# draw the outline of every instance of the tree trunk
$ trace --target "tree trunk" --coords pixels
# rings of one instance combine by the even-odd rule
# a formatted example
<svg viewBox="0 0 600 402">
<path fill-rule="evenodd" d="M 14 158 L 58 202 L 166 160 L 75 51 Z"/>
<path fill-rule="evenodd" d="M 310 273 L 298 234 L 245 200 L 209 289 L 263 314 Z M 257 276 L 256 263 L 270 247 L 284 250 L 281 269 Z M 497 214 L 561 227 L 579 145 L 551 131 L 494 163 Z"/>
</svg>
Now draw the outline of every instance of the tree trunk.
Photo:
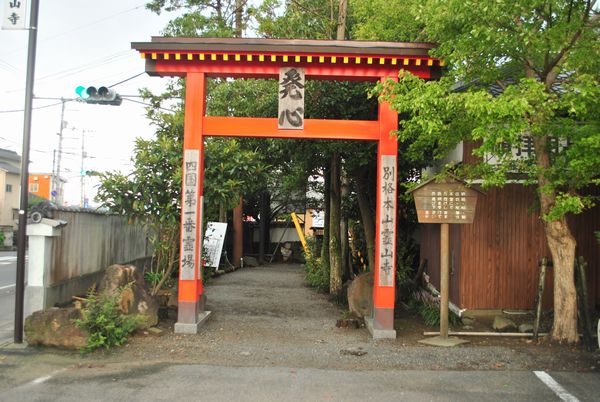
<svg viewBox="0 0 600 402">
<path fill-rule="evenodd" d="M 360 172 L 357 172 L 354 177 L 357 184 L 357 196 L 365 238 L 367 250 L 367 257 L 369 269 L 373 270 L 375 266 L 375 224 L 373 215 L 367 195 L 368 191 L 365 175 Z"/>
<path fill-rule="evenodd" d="M 243 17 L 243 10 L 244 6 L 243 4 L 243 0 L 236 0 L 235 21 L 235 37 L 240 38 L 242 37 L 243 31 L 242 23 Z"/>
<path fill-rule="evenodd" d="M 227 223 L 227 210 L 224 203 L 220 203 L 219 206 L 219 222 L 226 223 Z"/>
<path fill-rule="evenodd" d="M 330 294 L 335 295 L 339 301 L 341 297 L 342 291 L 342 279 L 343 269 L 342 265 L 341 228 L 341 158 L 339 152 L 335 151 L 331 158 L 331 194 L 330 198 L 331 202 L 330 221 L 330 238 L 329 242 L 330 264 Z M 347 10 L 347 0 L 340 0 L 339 5 L 336 40 L 345 40 L 345 34 Z M 347 227 L 346 229 L 346 238 L 347 236 Z"/>
<path fill-rule="evenodd" d="M 551 334 L 552 340 L 569 343 L 577 343 L 579 340 L 577 328 L 577 306 L 576 291 L 574 281 L 574 267 L 576 242 L 565 219 L 564 218 L 559 221 L 547 222 L 544 225 L 549 248 L 553 259 L 554 275 L 554 319 Z M 542 196 L 539 198 L 551 198 L 546 196 Z"/>
<path fill-rule="evenodd" d="M 324 269 L 329 269 L 329 240 L 330 206 L 331 184 L 330 170 L 329 166 L 324 169 L 324 189 L 323 196 L 324 210 L 323 233 L 322 243 L 321 250 L 321 263 Z"/>
<path fill-rule="evenodd" d="M 349 249 L 350 249 L 348 232 L 349 226 L 349 220 L 347 215 L 342 208 L 341 210 L 340 231 L 340 238 L 341 242 L 340 246 L 341 256 L 341 262 L 342 278 L 344 281 L 353 277 L 353 273 L 350 265 L 349 256 Z M 343 176 L 341 186 L 341 202 L 348 197 L 349 190 L 348 185 L 348 179 L 346 175 Z"/>
<path fill-rule="evenodd" d="M 341 162 L 339 152 L 334 152 L 331 158 L 331 183 L 330 206 L 330 227 L 329 234 L 330 238 L 329 243 L 330 265 L 330 294 L 340 297 L 342 290 L 342 276 L 341 255 L 340 240 L 341 196 L 340 167 Z"/>
<path fill-rule="evenodd" d="M 270 209 L 270 196 L 267 191 L 263 191 L 260 195 L 260 209 L 259 232 L 259 264 L 263 265 L 265 262 L 265 253 L 268 237 Z"/>
<path fill-rule="evenodd" d="M 236 267 L 241 267 L 241 260 L 243 256 L 243 198 L 240 198 L 239 204 L 234 208 L 232 216 L 234 236 L 233 243 L 233 252 L 232 254 L 233 260 L 232 264 Z"/>
<path fill-rule="evenodd" d="M 346 21 L 347 15 L 347 10 L 348 0 L 339 0 L 339 9 L 337 27 L 337 31 L 336 40 L 344 40 L 345 38 Z"/>
<path fill-rule="evenodd" d="M 574 270 L 576 241 L 568 225 L 567 221 L 564 217 L 554 221 L 544 221 L 544 227 L 548 245 L 552 256 L 554 275 L 553 297 L 554 301 L 554 317 L 552 329 L 550 335 L 552 340 L 562 343 L 577 343 L 579 340 L 577 328 L 577 305 L 576 290 L 574 280 Z M 542 216 L 546 215 L 555 204 L 557 195 L 555 190 L 543 190 L 551 187 L 548 180 L 544 175 L 544 171 L 551 166 L 547 148 L 548 137 L 534 137 L 534 143 L 537 161 L 541 172 L 538 176 L 538 189 Z"/>
</svg>

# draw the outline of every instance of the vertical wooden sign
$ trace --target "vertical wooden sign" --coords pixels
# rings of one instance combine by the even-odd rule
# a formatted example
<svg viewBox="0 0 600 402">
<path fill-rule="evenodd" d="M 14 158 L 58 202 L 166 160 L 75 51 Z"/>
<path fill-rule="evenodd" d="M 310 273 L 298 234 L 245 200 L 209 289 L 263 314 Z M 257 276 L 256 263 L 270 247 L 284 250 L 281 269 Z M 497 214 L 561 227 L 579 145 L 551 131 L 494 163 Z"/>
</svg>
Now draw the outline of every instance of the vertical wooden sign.
<svg viewBox="0 0 600 402">
<path fill-rule="evenodd" d="M 396 207 L 397 167 L 397 157 L 393 155 L 383 155 L 381 158 L 380 174 L 379 203 L 379 216 L 380 222 L 379 247 L 378 284 L 382 287 L 390 287 L 394 285 L 395 244 Z"/>
<path fill-rule="evenodd" d="M 196 279 L 195 273 L 196 261 L 196 256 L 198 225 L 198 204 L 199 162 L 199 150 L 185 150 L 184 154 L 183 173 L 183 188 L 182 217 L 180 257 L 180 280 L 192 280 Z"/>
<path fill-rule="evenodd" d="M 278 129 L 295 129 L 299 130 L 304 128 L 304 97 L 305 75 L 303 68 L 288 67 L 280 68 L 279 82 L 278 123 Z"/>
</svg>

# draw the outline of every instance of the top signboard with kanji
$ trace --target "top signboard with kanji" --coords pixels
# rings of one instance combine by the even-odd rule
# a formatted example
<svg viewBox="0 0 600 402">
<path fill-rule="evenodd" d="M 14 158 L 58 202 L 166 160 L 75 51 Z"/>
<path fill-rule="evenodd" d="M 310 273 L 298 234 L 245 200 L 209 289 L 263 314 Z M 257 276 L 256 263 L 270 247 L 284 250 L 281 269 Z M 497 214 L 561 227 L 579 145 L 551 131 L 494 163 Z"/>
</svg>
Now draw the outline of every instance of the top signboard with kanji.
<svg viewBox="0 0 600 402">
<path fill-rule="evenodd" d="M 414 198 L 418 216 L 419 223 L 444 223 L 465 224 L 473 222 L 476 210 L 477 196 L 482 192 L 471 187 L 467 187 L 465 183 L 459 180 L 452 178 L 447 178 L 438 182 L 432 179 L 411 190 Z"/>
<path fill-rule="evenodd" d="M 4 0 L 4 12 L 2 18 L 2 29 L 26 29 L 26 20 L 27 0 Z"/>
</svg>

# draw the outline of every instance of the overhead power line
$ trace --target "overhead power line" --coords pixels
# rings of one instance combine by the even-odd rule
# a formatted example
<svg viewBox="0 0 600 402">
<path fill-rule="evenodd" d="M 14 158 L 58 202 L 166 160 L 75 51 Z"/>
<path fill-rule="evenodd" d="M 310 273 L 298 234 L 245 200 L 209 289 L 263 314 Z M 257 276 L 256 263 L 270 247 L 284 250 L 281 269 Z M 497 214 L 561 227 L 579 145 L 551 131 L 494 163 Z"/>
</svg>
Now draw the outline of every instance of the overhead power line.
<svg viewBox="0 0 600 402">
<path fill-rule="evenodd" d="M 145 71 L 143 72 L 142 72 L 126 79 L 116 83 L 109 86 L 109 88 L 111 88 L 121 84 L 138 77 L 146 73 Z"/>
<path fill-rule="evenodd" d="M 87 29 L 91 26 L 93 26 L 122 15 L 138 10 L 141 8 L 145 7 L 145 3 L 136 6 L 132 8 L 121 11 L 88 23 L 83 24 L 74 28 L 64 31 L 63 31 L 51 36 L 39 38 L 38 42 L 43 43 L 74 32 L 83 29 Z M 5 55 L 9 55 L 25 49 L 27 47 L 20 47 L 3 54 Z"/>
<path fill-rule="evenodd" d="M 63 104 L 61 103 L 63 102 L 57 102 L 59 103 L 55 103 L 47 105 L 36 107 L 31 108 L 34 110 L 36 110 L 43 109 L 52 107 Z M 24 109 L 17 109 L 13 110 L 6 110 L 0 111 L 0 114 L 11 113 L 15 113 L 24 112 Z"/>
</svg>

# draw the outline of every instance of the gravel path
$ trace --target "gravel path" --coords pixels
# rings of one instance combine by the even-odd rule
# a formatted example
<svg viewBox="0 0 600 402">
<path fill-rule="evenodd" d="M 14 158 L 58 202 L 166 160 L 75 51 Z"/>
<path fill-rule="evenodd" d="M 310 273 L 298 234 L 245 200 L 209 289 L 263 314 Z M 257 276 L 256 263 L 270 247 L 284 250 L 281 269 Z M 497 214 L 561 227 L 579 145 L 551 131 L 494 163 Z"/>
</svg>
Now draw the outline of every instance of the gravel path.
<svg viewBox="0 0 600 402">
<path fill-rule="evenodd" d="M 344 311 L 322 295 L 304 286 L 302 266 L 280 264 L 253 268 L 246 268 L 214 279 L 206 289 L 208 300 L 207 309 L 212 311 L 212 317 L 197 335 L 173 335 L 170 322 L 162 337 L 136 337 L 128 346 L 112 354 L 112 358 L 152 360 L 236 366 L 274 366 L 362 370 L 377 369 L 424 369 L 495 370 L 499 369 L 522 370 L 542 369 L 567 370 L 596 370 L 600 365 L 600 356 L 575 348 L 542 346 L 529 343 L 522 339 L 500 340 L 477 340 L 470 344 L 454 348 L 439 348 L 423 346 L 415 341 L 423 338 L 421 327 L 410 330 L 410 326 L 398 319 L 398 339 L 374 341 L 366 329 L 344 329 L 335 327 L 336 320 L 343 316 Z"/>
</svg>

